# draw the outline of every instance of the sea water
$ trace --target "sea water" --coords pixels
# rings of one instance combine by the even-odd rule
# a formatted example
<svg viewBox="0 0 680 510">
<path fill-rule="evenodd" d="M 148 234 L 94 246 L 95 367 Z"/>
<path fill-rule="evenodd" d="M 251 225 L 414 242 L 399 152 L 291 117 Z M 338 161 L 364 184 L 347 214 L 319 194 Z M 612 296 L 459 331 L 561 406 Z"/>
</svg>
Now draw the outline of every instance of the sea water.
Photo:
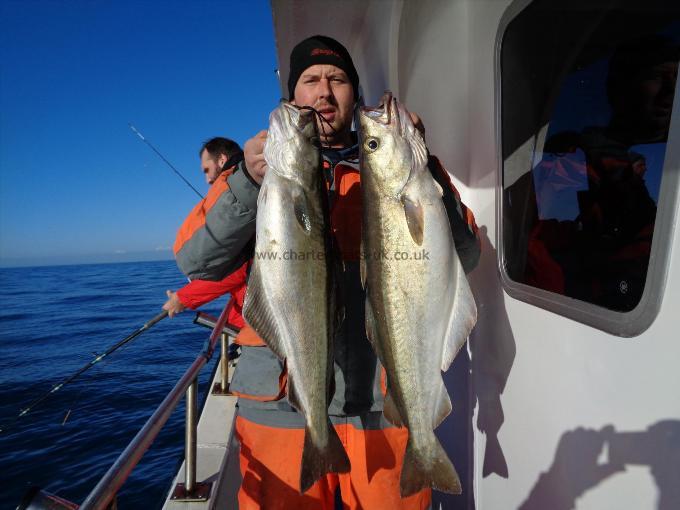
<svg viewBox="0 0 680 510">
<path fill-rule="evenodd" d="M 0 478 L 3 491 L 0 508 L 15 508 L 30 483 L 80 505 L 199 353 L 211 331 L 192 323 L 195 314 L 189 310 L 173 319 L 165 319 L 58 391 L 0 435 Z M 0 269 L 0 425 L 5 426 L 29 403 L 160 312 L 166 298 L 165 289 L 178 289 L 186 282 L 173 261 Z M 184 407 L 182 402 L 119 493 L 119 508 L 154 509 L 161 505 L 178 466 L 183 459 Z M 217 357 L 217 353 L 199 377 L 201 401 Z M 216 316 L 227 301 L 224 297 L 202 309 Z"/>
</svg>

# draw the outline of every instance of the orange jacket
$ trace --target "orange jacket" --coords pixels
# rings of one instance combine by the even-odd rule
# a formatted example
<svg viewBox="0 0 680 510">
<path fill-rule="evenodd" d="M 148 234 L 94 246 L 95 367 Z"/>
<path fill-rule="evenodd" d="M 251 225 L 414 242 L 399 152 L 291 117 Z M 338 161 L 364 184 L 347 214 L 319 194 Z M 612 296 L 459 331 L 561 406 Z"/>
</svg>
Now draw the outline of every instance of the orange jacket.
<svg viewBox="0 0 680 510">
<path fill-rule="evenodd" d="M 232 305 L 229 312 L 228 321 L 232 325 L 240 328 L 245 325 L 242 315 L 242 309 L 246 288 L 247 274 L 249 262 L 245 261 L 238 268 L 220 280 L 214 281 L 197 278 L 192 279 L 190 283 L 177 291 L 178 298 L 185 307 L 195 309 L 227 293 L 232 295 Z M 186 252 L 185 248 L 193 243 L 205 233 L 207 217 L 216 213 L 215 209 L 224 198 L 225 193 L 229 190 L 228 178 L 233 174 L 234 166 L 222 172 L 214 182 L 205 198 L 194 207 L 182 224 L 177 234 L 173 249 L 175 255 L 179 261 Z"/>
</svg>

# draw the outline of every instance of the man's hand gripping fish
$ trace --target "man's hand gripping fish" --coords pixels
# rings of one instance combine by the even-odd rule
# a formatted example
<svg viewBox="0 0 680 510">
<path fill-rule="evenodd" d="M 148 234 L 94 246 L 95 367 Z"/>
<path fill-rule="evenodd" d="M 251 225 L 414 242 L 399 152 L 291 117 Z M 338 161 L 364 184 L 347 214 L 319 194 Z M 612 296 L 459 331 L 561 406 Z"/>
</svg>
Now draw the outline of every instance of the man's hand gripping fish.
<svg viewBox="0 0 680 510">
<path fill-rule="evenodd" d="M 360 127 L 360 165 L 363 206 L 362 242 L 362 281 L 366 289 L 366 321 L 367 335 L 387 374 L 387 393 L 383 413 L 392 424 L 409 427 L 409 435 L 400 481 L 401 496 L 405 497 L 428 487 L 455 494 L 461 493 L 460 479 L 433 431 L 451 411 L 451 403 L 440 372 L 447 370 L 476 322 L 476 305 L 457 254 L 442 197 L 442 189 L 434 180 L 427 168 L 427 151 L 424 141 L 404 107 L 386 93 L 379 108 L 358 108 L 357 115 Z"/>
<path fill-rule="evenodd" d="M 280 359 L 285 360 L 288 373 L 287 388 L 289 402 L 304 415 L 306 423 L 300 480 L 300 493 L 306 492 L 320 477 L 329 472 L 349 472 L 349 460 L 338 436 L 329 419 L 328 410 L 333 373 L 333 338 L 337 325 L 336 302 L 327 198 L 318 139 L 313 111 L 298 109 L 286 101 L 272 112 L 264 154 L 268 167 L 259 193 L 256 226 L 256 255 L 250 276 L 243 311 L 246 320 Z"/>
</svg>

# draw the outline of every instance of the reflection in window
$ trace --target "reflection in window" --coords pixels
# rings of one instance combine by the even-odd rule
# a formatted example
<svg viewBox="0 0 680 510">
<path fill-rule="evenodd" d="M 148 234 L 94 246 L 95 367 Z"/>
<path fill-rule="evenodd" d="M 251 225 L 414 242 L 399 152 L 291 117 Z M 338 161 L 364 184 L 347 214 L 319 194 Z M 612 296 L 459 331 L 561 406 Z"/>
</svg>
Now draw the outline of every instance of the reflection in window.
<svg viewBox="0 0 680 510">
<path fill-rule="evenodd" d="M 527 130 L 538 141 L 519 178 L 510 179 L 508 157 L 517 148 L 504 141 L 504 237 L 506 269 L 512 280 L 621 312 L 630 311 L 638 304 L 645 286 L 680 54 L 680 24 L 670 16 L 653 12 L 645 19 L 644 8 L 622 9 L 613 13 L 578 10 L 565 16 L 565 25 L 569 26 L 569 16 L 582 17 L 582 25 L 591 28 L 590 40 L 581 40 L 561 68 L 552 60 L 542 61 L 536 54 L 532 70 L 538 77 L 534 85 L 543 101 L 527 110 L 532 124 Z M 513 20 L 506 33 L 502 54 L 504 102 L 513 99 L 513 82 L 509 77 L 518 70 L 517 55 L 509 54 L 513 36 Z M 534 18 L 534 26 L 541 15 L 556 14 L 549 6 L 553 1 L 532 3 L 523 15 Z M 523 127 L 513 124 L 512 109 L 503 107 L 503 135 Z M 626 26 L 648 29 L 626 31 Z M 538 145 L 542 129 L 544 145 Z M 521 23 L 514 30 L 520 32 Z"/>
</svg>

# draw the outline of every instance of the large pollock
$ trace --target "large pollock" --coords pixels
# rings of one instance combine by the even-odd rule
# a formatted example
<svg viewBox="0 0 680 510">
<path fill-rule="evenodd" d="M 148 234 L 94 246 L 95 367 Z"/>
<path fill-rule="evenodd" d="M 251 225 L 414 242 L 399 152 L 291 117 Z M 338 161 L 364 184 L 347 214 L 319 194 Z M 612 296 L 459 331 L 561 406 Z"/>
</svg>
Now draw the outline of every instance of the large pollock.
<svg viewBox="0 0 680 510">
<path fill-rule="evenodd" d="M 409 436 L 400 479 L 401 496 L 405 497 L 428 487 L 455 494 L 462 492 L 458 474 L 435 435 L 434 430 L 451 411 L 451 402 L 443 382 L 441 371 L 446 371 L 476 323 L 476 305 L 457 254 L 442 197 L 442 190 L 427 168 L 427 150 L 422 136 L 415 127 L 407 111 L 387 92 L 377 108 L 359 108 L 357 112 L 360 134 L 360 165 L 363 206 L 362 241 L 362 281 L 366 289 L 366 323 L 367 335 L 387 374 L 387 392 L 383 414 L 393 424 L 408 427 Z"/>
<path fill-rule="evenodd" d="M 250 276 L 243 311 L 245 319 L 280 359 L 285 361 L 288 373 L 287 386 L 289 402 L 304 416 L 306 424 L 300 476 L 300 492 L 304 493 L 322 476 L 329 472 L 347 472 L 350 468 L 350 462 L 339 438 L 329 419 L 328 412 L 333 374 L 333 338 L 338 322 L 331 243 L 327 199 L 314 113 L 309 110 L 301 110 L 284 101 L 272 112 L 264 154 L 268 167 L 259 193 L 256 226 L 256 255 Z"/>
</svg>

